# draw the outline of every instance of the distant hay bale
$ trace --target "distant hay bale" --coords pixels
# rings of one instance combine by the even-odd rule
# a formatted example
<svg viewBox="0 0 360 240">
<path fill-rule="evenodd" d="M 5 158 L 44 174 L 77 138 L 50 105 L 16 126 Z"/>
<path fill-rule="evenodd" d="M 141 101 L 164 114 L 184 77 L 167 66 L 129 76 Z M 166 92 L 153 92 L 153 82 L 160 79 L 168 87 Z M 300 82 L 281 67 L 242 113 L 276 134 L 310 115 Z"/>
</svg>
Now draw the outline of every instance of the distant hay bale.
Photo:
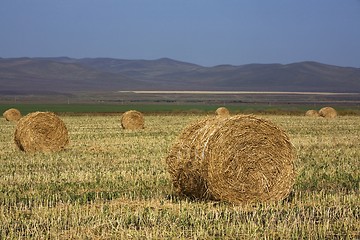
<svg viewBox="0 0 360 240">
<path fill-rule="evenodd" d="M 336 118 L 337 116 L 337 112 L 334 108 L 330 107 L 324 107 L 319 110 L 319 114 L 321 117 L 328 118 Z"/>
<path fill-rule="evenodd" d="M 18 121 L 22 116 L 19 110 L 14 108 L 11 108 L 7 110 L 3 113 L 4 118 L 8 121 Z"/>
<path fill-rule="evenodd" d="M 199 199 L 208 199 L 221 200 L 238 204 L 243 203 L 262 201 L 274 201 L 281 200 L 289 194 L 293 185 L 295 177 L 294 165 L 295 151 L 286 133 L 270 122 L 251 115 L 238 115 L 228 118 L 210 118 L 202 120 L 190 125 L 184 129 L 173 146 L 166 160 L 173 183 L 174 189 L 177 194 Z"/>
<path fill-rule="evenodd" d="M 219 107 L 216 111 L 217 116 L 225 117 L 230 116 L 230 113 L 228 109 L 224 107 Z"/>
<path fill-rule="evenodd" d="M 305 116 L 315 117 L 319 117 L 320 116 L 318 111 L 314 110 L 308 110 L 307 112 L 306 110 Z"/>
<path fill-rule="evenodd" d="M 121 124 L 122 128 L 131 130 L 140 129 L 144 128 L 144 123 L 145 123 L 143 115 L 141 112 L 134 110 L 129 110 L 122 115 L 121 120 Z"/>
<path fill-rule="evenodd" d="M 49 112 L 34 112 L 27 115 L 20 119 L 18 123 L 15 131 L 14 138 L 16 144 L 19 149 L 26 152 L 54 152 L 62 150 L 69 142 L 68 133 L 67 129 L 64 123 L 58 116 L 53 113 Z"/>
</svg>

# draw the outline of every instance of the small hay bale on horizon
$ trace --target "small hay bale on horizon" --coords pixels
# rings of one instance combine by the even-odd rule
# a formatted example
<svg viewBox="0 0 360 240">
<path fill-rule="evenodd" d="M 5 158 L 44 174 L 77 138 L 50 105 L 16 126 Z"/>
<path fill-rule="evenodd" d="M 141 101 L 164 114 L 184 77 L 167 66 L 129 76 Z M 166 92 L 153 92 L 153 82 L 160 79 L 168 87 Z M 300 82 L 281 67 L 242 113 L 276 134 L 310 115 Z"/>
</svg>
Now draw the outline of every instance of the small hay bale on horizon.
<svg viewBox="0 0 360 240">
<path fill-rule="evenodd" d="M 319 110 L 319 115 L 322 117 L 331 119 L 332 118 L 336 118 L 338 114 L 337 115 L 337 111 L 334 108 L 330 107 L 324 107 Z"/>
<path fill-rule="evenodd" d="M 258 118 L 252 115 L 237 115 L 229 118 L 209 118 L 201 120 L 186 127 L 179 136 L 166 159 L 168 169 L 173 181 L 174 191 L 181 196 L 186 196 L 194 199 L 219 200 L 237 204 L 256 202 L 278 201 L 287 197 L 291 190 L 295 180 L 295 173 L 294 166 L 295 152 L 294 148 L 285 132 L 269 121 Z"/>
<path fill-rule="evenodd" d="M 14 140 L 16 144 L 19 149 L 25 152 L 54 152 L 62 150 L 69 142 L 68 131 L 66 127 L 64 122 L 55 114 L 51 112 L 34 112 L 30 113 L 19 120 L 14 135 Z"/>
<path fill-rule="evenodd" d="M 220 107 L 214 112 L 218 115 L 217 116 L 225 117 L 230 116 L 230 111 L 225 107 Z"/>
<path fill-rule="evenodd" d="M 319 117 L 320 115 L 318 111 L 314 110 L 308 110 L 307 112 L 306 110 L 305 116 L 314 117 Z"/>
<path fill-rule="evenodd" d="M 22 116 L 19 110 L 14 108 L 11 108 L 7 110 L 3 113 L 3 117 L 8 121 L 18 121 Z"/>
<path fill-rule="evenodd" d="M 131 129 L 129 130 L 143 129 L 144 127 L 145 122 L 144 117 L 142 113 L 136 110 L 129 110 L 124 113 L 121 118 L 121 125 L 123 129 Z"/>
</svg>

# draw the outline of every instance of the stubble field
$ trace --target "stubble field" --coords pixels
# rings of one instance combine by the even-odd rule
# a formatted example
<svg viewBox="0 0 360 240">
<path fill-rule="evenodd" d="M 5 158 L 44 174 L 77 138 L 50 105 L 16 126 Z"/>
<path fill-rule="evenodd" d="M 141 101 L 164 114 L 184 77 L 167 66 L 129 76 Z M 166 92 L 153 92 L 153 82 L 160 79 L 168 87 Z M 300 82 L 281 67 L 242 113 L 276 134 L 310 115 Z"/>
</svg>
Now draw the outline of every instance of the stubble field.
<svg viewBox="0 0 360 240">
<path fill-rule="evenodd" d="M 173 195 L 170 177 L 164 159 L 177 136 L 186 125 L 205 116 L 195 115 L 145 115 L 145 129 L 134 131 L 120 129 L 120 116 L 89 116 L 61 116 L 69 131 L 70 143 L 65 151 L 49 154 L 25 154 L 17 149 L 12 138 L 16 124 L 0 120 L 0 239 L 24 238 L 49 239 L 211 239 L 254 239 L 258 238 L 301 239 L 360 239 L 359 187 L 360 183 L 360 116 L 341 116 L 333 120 L 298 116 L 285 116 L 265 115 L 260 117 L 271 120 L 287 132 L 297 151 L 296 169 L 297 176 L 293 191 L 287 199 L 279 203 L 236 206 L 227 203 L 207 201 L 194 201 L 179 198 Z"/>
</svg>

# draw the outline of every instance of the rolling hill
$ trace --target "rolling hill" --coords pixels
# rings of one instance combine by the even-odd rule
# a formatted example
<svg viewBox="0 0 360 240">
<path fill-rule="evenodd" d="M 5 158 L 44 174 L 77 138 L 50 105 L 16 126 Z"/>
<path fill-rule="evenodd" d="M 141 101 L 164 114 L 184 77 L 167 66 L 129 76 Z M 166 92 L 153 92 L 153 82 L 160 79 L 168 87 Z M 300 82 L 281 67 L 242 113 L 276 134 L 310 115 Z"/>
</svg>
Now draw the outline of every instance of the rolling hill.
<svg viewBox="0 0 360 240">
<path fill-rule="evenodd" d="M 351 92 L 360 93 L 360 68 L 342 67 L 313 62 L 303 62 L 287 64 L 250 64 L 237 66 L 229 65 L 220 65 L 212 67 L 207 67 L 166 58 L 154 60 L 130 60 L 107 58 L 92 58 L 76 59 L 64 57 L 56 58 L 0 58 L 0 94 L 34 94 L 58 92 L 63 93 L 75 93 L 81 91 L 113 91 L 136 90 L 169 90 L 240 91 L 282 91 L 331 92 Z"/>
</svg>

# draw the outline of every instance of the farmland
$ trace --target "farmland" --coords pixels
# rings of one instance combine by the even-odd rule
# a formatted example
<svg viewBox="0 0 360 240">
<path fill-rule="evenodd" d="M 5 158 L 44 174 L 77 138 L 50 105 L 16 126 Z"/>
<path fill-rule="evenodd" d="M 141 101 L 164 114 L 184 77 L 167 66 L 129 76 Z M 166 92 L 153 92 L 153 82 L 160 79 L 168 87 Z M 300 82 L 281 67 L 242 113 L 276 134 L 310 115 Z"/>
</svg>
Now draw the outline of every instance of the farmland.
<svg viewBox="0 0 360 240">
<path fill-rule="evenodd" d="M 126 104 L 122 105 L 116 104 L 93 104 L 89 103 L 69 104 L 55 104 L 51 103 L 43 104 L 34 104 L 36 103 L 26 104 L 0 104 L 0 112 L 4 113 L 7 109 L 14 108 L 18 109 L 23 115 L 36 111 L 49 111 L 57 113 L 59 115 L 111 115 L 116 116 L 130 109 L 134 109 L 148 114 L 171 115 L 184 115 L 195 114 L 202 115 L 211 114 L 221 105 L 217 104 Z M 229 104 L 225 106 L 233 113 L 242 113 L 249 114 L 253 113 L 271 115 L 303 115 L 309 109 L 314 109 L 318 110 L 326 105 L 323 104 L 315 104 L 317 105 L 307 104 L 296 105 L 290 104 L 242 104 L 231 105 Z M 337 112 L 341 115 L 360 115 L 360 106 L 353 106 L 341 105 L 336 107 Z"/>
<path fill-rule="evenodd" d="M 198 114 L 195 110 L 190 114 L 155 114 L 151 111 L 145 115 L 145 129 L 134 131 L 120 129 L 120 115 L 61 115 L 69 131 L 70 143 L 66 150 L 56 153 L 25 154 L 17 149 L 13 141 L 15 124 L 0 118 L 0 239 L 18 238 L 101 239 L 121 238 L 126 239 L 207 239 L 211 238 L 226 239 L 245 239 L 268 238 L 290 239 L 341 238 L 355 239 L 360 237 L 360 201 L 359 197 L 360 163 L 360 116 L 341 116 L 333 120 L 292 115 L 258 115 L 275 123 L 287 132 L 297 152 L 296 168 L 297 176 L 293 191 L 288 198 L 281 202 L 273 203 L 259 203 L 241 206 L 236 206 L 228 203 L 208 201 L 193 201 L 173 196 L 170 177 L 165 161 L 168 152 L 177 136 L 186 125 L 208 114 L 212 108 Z"/>
</svg>

